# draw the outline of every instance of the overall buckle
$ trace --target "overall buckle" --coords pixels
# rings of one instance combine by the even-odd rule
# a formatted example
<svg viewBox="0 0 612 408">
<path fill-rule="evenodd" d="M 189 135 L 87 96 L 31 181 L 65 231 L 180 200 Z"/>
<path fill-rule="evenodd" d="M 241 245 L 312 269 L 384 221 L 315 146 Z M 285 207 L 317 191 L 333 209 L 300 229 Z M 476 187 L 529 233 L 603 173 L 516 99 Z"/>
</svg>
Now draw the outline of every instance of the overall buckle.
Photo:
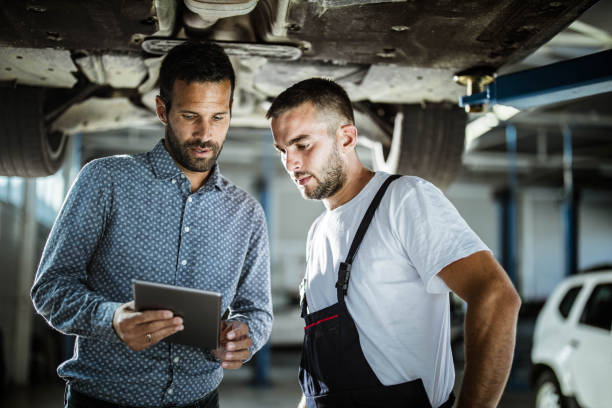
<svg viewBox="0 0 612 408">
<path fill-rule="evenodd" d="M 352 266 L 350 263 L 341 262 L 339 268 L 338 276 L 338 280 L 335 286 L 337 288 L 341 288 L 343 295 L 347 294 L 348 285 L 350 277 L 350 273 Z"/>
</svg>

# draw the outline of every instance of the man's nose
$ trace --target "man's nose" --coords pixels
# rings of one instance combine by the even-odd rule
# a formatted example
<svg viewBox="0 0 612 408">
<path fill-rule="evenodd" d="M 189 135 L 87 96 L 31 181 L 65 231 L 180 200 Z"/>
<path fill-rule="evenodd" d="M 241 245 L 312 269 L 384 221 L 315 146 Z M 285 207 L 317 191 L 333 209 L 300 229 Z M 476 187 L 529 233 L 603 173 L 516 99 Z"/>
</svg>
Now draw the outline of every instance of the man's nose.
<svg viewBox="0 0 612 408">
<path fill-rule="evenodd" d="M 194 136 L 202 139 L 203 140 L 209 140 L 212 136 L 212 128 L 206 121 L 201 118 L 195 122 Z"/>
<path fill-rule="evenodd" d="M 285 166 L 287 170 L 292 172 L 295 171 L 299 171 L 301 167 L 301 161 L 298 154 L 291 152 L 286 152 L 285 155 Z"/>
</svg>

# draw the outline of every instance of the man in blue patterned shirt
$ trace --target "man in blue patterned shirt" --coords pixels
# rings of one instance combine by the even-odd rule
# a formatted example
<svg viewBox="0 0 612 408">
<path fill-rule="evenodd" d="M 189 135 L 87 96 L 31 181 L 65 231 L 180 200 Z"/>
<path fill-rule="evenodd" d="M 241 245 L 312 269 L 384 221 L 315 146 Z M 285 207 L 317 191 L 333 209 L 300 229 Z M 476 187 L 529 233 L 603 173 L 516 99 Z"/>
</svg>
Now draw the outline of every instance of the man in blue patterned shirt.
<svg viewBox="0 0 612 408">
<path fill-rule="evenodd" d="M 166 127 L 165 138 L 149 153 L 131 156 L 118 156 L 95 160 L 84 167 L 71 190 L 56 221 L 44 250 L 31 294 L 36 310 L 58 331 L 77 336 L 74 356 L 58 368 L 58 374 L 67 381 L 66 407 L 162 407 L 171 406 L 218 407 L 217 389 L 225 369 L 236 369 L 267 341 L 272 325 L 268 240 L 265 219 L 260 205 L 249 195 L 221 176 L 216 160 L 222 148 L 229 127 L 234 85 L 234 71 L 228 58 L 220 47 L 210 44 L 185 43 L 172 49 L 162 64 L 160 75 L 160 94 L 156 99 L 158 117 Z M 221 347 L 213 351 L 161 341 L 183 328 L 182 319 L 168 311 L 134 311 L 131 282 L 134 278 L 222 293 L 222 310 L 230 309 L 228 320 L 222 323 Z"/>
</svg>

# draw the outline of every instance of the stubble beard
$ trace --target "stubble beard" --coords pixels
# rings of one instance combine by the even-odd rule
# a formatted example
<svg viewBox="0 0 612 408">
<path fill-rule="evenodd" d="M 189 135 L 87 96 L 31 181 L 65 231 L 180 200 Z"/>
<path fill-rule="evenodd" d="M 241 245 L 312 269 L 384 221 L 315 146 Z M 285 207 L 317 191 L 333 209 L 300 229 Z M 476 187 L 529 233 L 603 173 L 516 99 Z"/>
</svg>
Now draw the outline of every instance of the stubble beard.
<svg viewBox="0 0 612 408">
<path fill-rule="evenodd" d="M 321 172 L 321 179 L 312 175 L 311 176 L 319 183 L 309 192 L 305 187 L 302 191 L 304 198 L 316 200 L 326 199 L 332 196 L 343 187 L 346 181 L 346 176 L 344 164 L 340 156 L 338 148 L 334 146 L 327 159 L 327 164 Z"/>
<path fill-rule="evenodd" d="M 211 170 L 214 166 L 223 146 L 209 141 L 204 142 L 197 140 L 189 141 L 181 144 L 175 134 L 169 122 L 166 128 L 166 145 L 171 155 L 181 166 L 190 171 L 195 172 L 206 172 Z M 208 158 L 196 158 L 191 156 L 191 151 L 190 149 L 196 147 L 212 149 L 212 156 Z"/>
</svg>

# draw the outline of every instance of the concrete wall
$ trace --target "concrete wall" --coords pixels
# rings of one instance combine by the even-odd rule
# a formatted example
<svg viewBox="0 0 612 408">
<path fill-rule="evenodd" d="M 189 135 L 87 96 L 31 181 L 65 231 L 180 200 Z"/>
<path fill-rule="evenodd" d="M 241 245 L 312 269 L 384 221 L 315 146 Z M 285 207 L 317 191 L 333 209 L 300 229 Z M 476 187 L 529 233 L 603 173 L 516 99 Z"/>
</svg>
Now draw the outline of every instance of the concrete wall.
<svg viewBox="0 0 612 408">
<path fill-rule="evenodd" d="M 581 269 L 588 268 L 596 265 L 605 264 L 612 265 L 612 193 L 604 193 L 588 190 L 583 192 L 578 215 L 579 223 L 578 231 L 579 243 L 578 264 Z"/>
<path fill-rule="evenodd" d="M 524 300 L 543 300 L 564 277 L 564 252 L 563 229 L 561 211 L 561 198 L 560 191 L 556 189 L 536 189 L 532 188 L 521 191 L 518 205 L 519 215 L 519 253 L 518 257 L 519 265 L 518 269 L 521 292 Z"/>
<path fill-rule="evenodd" d="M 445 192 L 446 197 L 450 200 L 470 226 L 493 252 L 496 257 L 500 254 L 499 241 L 499 228 L 498 209 L 493 197 L 493 191 L 491 186 L 479 184 L 455 183 Z"/>
<path fill-rule="evenodd" d="M 3 352 L 3 360 L 6 364 L 7 380 L 11 382 L 24 381 L 28 375 L 29 365 L 24 366 L 20 361 L 23 356 L 24 350 L 20 350 L 19 345 L 26 348 L 31 347 L 27 340 L 32 333 L 40 339 L 41 331 L 46 331 L 44 320 L 35 314 L 33 307 L 29 301 L 29 288 L 33 281 L 34 269 L 38 264 L 46 239 L 50 230 L 45 224 L 38 222 L 36 226 L 33 241 L 35 256 L 31 260 L 32 270 L 24 271 L 19 258 L 23 243 L 29 239 L 23 237 L 23 226 L 25 222 L 22 209 L 10 203 L 0 202 L 0 277 L 0 329 L 2 333 Z M 25 309 L 18 313 L 19 304 Z M 28 280 L 20 283 L 20 278 L 24 278 Z M 20 277 L 20 272 L 28 276 Z M 22 320 L 31 318 L 30 322 Z M 19 286 L 26 286 L 23 290 Z"/>
<path fill-rule="evenodd" d="M 519 270 L 521 293 L 525 300 L 544 300 L 561 280 L 565 277 L 564 252 L 564 220 L 562 212 L 562 197 L 560 189 L 529 188 L 521 192 L 519 202 Z M 581 193 L 578 205 L 578 237 L 578 266 L 579 270 L 606 263 L 612 264 L 612 193 L 586 190 Z"/>
<path fill-rule="evenodd" d="M 11 204 L 0 202 L 0 261 L 2 266 L 0 269 L 0 330 L 2 334 L 3 351 L 2 360 L 6 365 L 8 373 L 13 370 L 13 362 L 9 350 L 14 350 L 14 341 L 11 335 L 15 330 L 16 291 L 17 283 L 17 274 L 16 272 L 18 267 L 17 256 L 19 249 L 20 225 L 22 221 L 20 214 L 19 208 Z"/>
<path fill-rule="evenodd" d="M 540 301 L 545 299 L 559 282 L 564 278 L 564 222 L 562 214 L 562 199 L 561 190 L 549 188 L 522 188 L 517 197 L 517 236 L 518 287 L 524 301 Z M 578 268 L 583 269 L 606 263 L 612 264 L 612 193 L 586 190 L 582 192 L 579 202 L 578 225 Z M 445 194 L 472 228 L 490 248 L 497 257 L 500 253 L 500 246 L 498 205 L 493 198 L 493 192 L 490 186 L 480 184 L 456 183 Z"/>
</svg>

